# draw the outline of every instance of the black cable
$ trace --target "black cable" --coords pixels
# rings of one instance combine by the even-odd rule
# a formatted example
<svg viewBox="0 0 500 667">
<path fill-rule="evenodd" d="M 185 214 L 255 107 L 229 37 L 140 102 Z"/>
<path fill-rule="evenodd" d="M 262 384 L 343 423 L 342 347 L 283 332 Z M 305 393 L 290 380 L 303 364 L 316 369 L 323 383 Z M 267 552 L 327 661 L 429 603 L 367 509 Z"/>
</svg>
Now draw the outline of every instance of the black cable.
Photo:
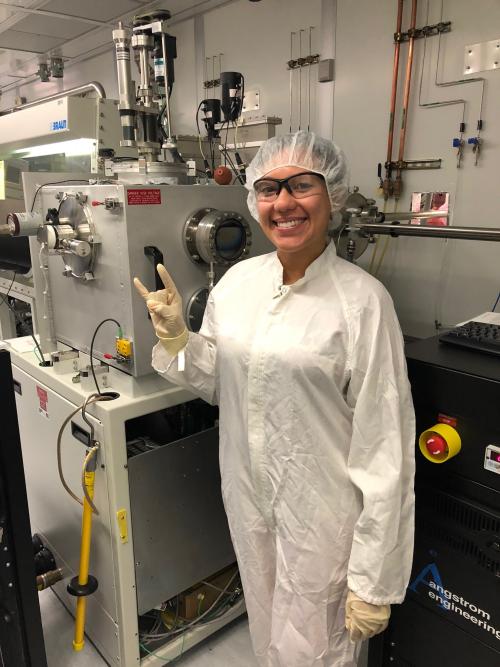
<svg viewBox="0 0 500 667">
<path fill-rule="evenodd" d="M 202 100 L 199 105 L 196 112 L 196 122 L 198 134 L 201 138 L 201 135 L 199 123 L 199 112 L 203 103 L 203 100 Z"/>
<path fill-rule="evenodd" d="M 158 118 L 158 127 L 162 136 L 163 136 L 164 140 L 167 140 L 168 138 L 163 125 L 163 116 L 166 110 L 166 101 L 165 103 L 160 111 Z"/>
<path fill-rule="evenodd" d="M 239 171 L 236 167 L 229 154 L 227 150 L 223 148 L 222 150 L 225 156 L 229 162 L 232 169 L 236 177 L 240 182 L 240 183 L 244 185 L 245 183 L 240 172 Z"/>
<path fill-rule="evenodd" d="M 88 181 L 81 179 L 69 179 L 56 182 L 51 182 L 45 183 L 39 186 L 35 192 L 30 210 L 30 212 L 33 212 L 34 207 L 37 196 L 39 192 L 43 187 L 61 184 L 70 183 L 88 183 Z"/>
<path fill-rule="evenodd" d="M 102 392 L 100 390 L 95 373 L 93 362 L 93 348 L 96 336 L 100 328 L 104 323 L 109 322 L 114 322 L 117 326 L 120 332 L 120 337 L 122 329 L 120 323 L 116 319 L 112 318 L 106 318 L 99 323 L 94 331 L 91 342 L 90 349 L 90 360 L 91 370 L 94 381 L 96 388 L 98 394 L 101 395 Z"/>
<path fill-rule="evenodd" d="M 212 173 L 214 172 L 216 167 L 215 164 L 215 143 L 214 139 L 211 139 L 210 142 L 211 163 L 212 165 Z"/>
<path fill-rule="evenodd" d="M 7 291 L 3 297 L 2 301 L 0 302 L 0 306 L 3 305 L 8 298 L 10 290 L 11 290 L 17 274 L 16 270 L 15 272 L 14 270 L 12 279 Z"/>
<path fill-rule="evenodd" d="M 243 74 L 241 75 L 242 81 L 242 87 L 240 105 L 238 116 L 237 119 L 241 116 L 243 108 L 244 101 L 245 83 L 245 78 Z"/>
<path fill-rule="evenodd" d="M 225 163 L 225 167 L 227 164 L 226 158 L 227 156 L 227 147 L 228 139 L 229 123 L 229 119 L 226 124 L 226 134 L 224 147 Z"/>
</svg>

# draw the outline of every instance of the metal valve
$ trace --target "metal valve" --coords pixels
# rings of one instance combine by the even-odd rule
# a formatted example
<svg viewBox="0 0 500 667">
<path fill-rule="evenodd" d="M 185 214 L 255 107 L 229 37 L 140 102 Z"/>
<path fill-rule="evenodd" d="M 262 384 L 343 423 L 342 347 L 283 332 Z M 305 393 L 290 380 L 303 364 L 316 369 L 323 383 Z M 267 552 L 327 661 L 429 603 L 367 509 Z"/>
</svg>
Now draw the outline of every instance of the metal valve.
<svg viewBox="0 0 500 667">
<path fill-rule="evenodd" d="M 478 136 L 474 137 L 470 137 L 468 140 L 468 144 L 473 146 L 473 152 L 475 156 L 475 164 L 477 167 L 480 151 L 481 151 L 482 139 Z"/>
</svg>

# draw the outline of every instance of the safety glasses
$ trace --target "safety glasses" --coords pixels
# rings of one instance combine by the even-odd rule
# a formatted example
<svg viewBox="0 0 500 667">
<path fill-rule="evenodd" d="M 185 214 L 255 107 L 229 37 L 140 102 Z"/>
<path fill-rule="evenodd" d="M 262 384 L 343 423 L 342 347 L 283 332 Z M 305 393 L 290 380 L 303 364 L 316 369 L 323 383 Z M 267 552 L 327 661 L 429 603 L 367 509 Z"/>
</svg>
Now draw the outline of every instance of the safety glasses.
<svg viewBox="0 0 500 667">
<path fill-rule="evenodd" d="M 264 202 L 270 202 L 278 198 L 282 188 L 285 188 L 290 195 L 297 199 L 299 199 L 322 193 L 324 180 L 322 175 L 312 172 L 303 172 L 283 179 L 278 179 L 265 177 L 257 180 L 254 184 L 254 189 L 257 200 Z"/>
</svg>

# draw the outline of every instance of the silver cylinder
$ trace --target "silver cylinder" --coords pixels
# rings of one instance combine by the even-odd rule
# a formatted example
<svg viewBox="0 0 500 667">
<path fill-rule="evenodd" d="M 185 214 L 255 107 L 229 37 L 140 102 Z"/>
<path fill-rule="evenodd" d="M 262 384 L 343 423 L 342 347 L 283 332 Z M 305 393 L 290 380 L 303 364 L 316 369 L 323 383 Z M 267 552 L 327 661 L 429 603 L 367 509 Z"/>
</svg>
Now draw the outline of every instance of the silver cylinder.
<svg viewBox="0 0 500 667">
<path fill-rule="evenodd" d="M 91 246 L 87 241 L 81 240 L 72 240 L 66 243 L 67 248 L 70 252 L 79 257 L 84 258 L 90 256 L 91 250 Z"/>
<path fill-rule="evenodd" d="M 7 215 L 6 224 L 10 231 L 10 235 L 15 237 L 28 236 L 36 236 L 41 226 L 43 226 L 43 219 L 40 213 L 34 212 L 21 212 L 17 213 L 10 213 Z"/>
<path fill-rule="evenodd" d="M 119 95 L 119 111 L 135 111 L 135 88 L 131 73 L 130 55 L 131 33 L 128 29 L 122 27 L 121 21 L 119 27 L 112 32 L 115 48 L 115 56 L 117 68 L 117 72 Z"/>
</svg>

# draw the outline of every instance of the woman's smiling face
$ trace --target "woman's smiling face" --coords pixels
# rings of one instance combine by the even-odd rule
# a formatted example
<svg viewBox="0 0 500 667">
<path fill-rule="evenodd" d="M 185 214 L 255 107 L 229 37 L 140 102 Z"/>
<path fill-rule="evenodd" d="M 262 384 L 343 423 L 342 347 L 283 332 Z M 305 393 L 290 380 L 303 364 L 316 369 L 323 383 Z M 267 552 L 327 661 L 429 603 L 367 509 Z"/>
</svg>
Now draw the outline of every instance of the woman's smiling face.
<svg viewBox="0 0 500 667">
<path fill-rule="evenodd" d="M 330 200 L 324 181 L 318 176 L 319 187 L 314 188 L 312 194 L 297 199 L 283 187 L 277 198 L 271 201 L 257 200 L 259 219 L 263 232 L 280 253 L 304 253 L 308 255 L 317 251 L 319 255 L 325 246 L 331 210 Z M 306 172 L 304 168 L 293 166 L 285 166 L 273 170 L 267 173 L 264 178 L 282 179 Z"/>
</svg>

